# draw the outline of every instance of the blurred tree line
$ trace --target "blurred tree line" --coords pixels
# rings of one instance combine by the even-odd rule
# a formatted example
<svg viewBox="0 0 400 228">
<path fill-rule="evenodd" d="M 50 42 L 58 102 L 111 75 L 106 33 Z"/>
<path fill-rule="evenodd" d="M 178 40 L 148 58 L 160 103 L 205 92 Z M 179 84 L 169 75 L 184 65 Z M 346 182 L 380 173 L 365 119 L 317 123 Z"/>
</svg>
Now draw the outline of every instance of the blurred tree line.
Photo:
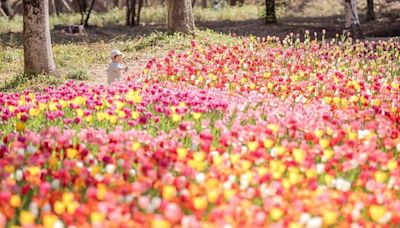
<svg viewBox="0 0 400 228">
<path fill-rule="evenodd" d="M 115 7 L 122 8 L 126 8 L 126 24 L 132 26 L 136 26 L 140 24 L 140 16 L 142 7 L 159 6 L 164 6 L 167 4 L 167 0 L 49 0 L 49 14 L 55 14 L 77 12 L 81 13 L 81 24 L 87 26 L 89 25 L 90 15 L 93 10 L 100 12 L 105 12 Z M 276 12 L 276 8 L 283 7 L 294 1 L 298 2 L 302 5 L 306 4 L 309 0 L 264 0 L 242 0 L 186 0 L 191 2 L 192 8 L 195 6 L 206 8 L 210 7 L 218 9 L 225 5 L 234 6 L 240 6 L 244 4 L 263 4 L 265 8 L 264 15 L 266 24 L 277 23 Z M 22 6 L 23 0 L 1 0 L 1 4 L 0 15 L 11 17 L 16 13 L 22 14 Z M 367 21 L 375 20 L 374 4 L 374 0 L 357 0 L 360 1 L 366 1 L 367 5 Z M 345 2 L 347 0 L 340 0 Z"/>
</svg>

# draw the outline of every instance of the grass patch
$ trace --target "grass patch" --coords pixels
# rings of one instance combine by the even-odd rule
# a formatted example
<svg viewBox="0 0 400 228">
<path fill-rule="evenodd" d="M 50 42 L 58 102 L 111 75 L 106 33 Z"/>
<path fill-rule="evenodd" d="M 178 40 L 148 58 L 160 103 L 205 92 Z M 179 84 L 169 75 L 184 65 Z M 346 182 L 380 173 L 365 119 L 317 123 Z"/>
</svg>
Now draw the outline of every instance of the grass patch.
<svg viewBox="0 0 400 228">
<path fill-rule="evenodd" d="M 7 81 L 6 81 L 2 84 L 0 84 L 0 92 L 19 91 L 29 90 L 32 91 L 41 91 L 47 87 L 50 86 L 57 86 L 63 83 L 64 79 L 50 75 L 46 75 L 44 74 L 33 76 L 35 75 L 18 74 L 11 79 Z"/>
<path fill-rule="evenodd" d="M 89 76 L 87 70 L 81 69 L 76 69 L 70 72 L 66 75 L 67 79 L 73 80 L 84 81 L 89 80 Z"/>
</svg>

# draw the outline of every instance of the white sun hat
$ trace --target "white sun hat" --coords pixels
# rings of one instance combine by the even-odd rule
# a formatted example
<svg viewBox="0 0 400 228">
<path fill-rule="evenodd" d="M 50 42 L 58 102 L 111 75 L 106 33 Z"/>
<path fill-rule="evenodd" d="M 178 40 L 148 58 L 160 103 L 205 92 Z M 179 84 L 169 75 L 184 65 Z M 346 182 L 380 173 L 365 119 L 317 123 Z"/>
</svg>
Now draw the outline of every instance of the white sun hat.
<svg viewBox="0 0 400 228">
<path fill-rule="evenodd" d="M 110 55 L 111 59 L 115 58 L 114 57 L 119 55 L 122 56 L 122 52 L 119 50 L 113 50 Z"/>
</svg>

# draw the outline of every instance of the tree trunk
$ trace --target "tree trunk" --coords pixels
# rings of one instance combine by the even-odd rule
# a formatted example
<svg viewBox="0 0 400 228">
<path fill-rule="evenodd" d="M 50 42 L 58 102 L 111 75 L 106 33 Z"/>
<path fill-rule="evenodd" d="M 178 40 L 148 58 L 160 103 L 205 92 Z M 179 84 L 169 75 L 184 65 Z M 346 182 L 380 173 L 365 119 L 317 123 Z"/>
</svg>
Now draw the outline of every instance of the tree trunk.
<svg viewBox="0 0 400 228">
<path fill-rule="evenodd" d="M 131 20 L 130 24 L 131 26 L 135 26 L 135 21 L 136 15 L 135 17 L 136 9 L 136 0 L 131 0 L 132 3 L 131 4 L 132 9 L 131 10 Z"/>
<path fill-rule="evenodd" d="M 266 0 L 266 24 L 272 24 L 277 23 L 277 21 L 275 9 L 275 0 Z"/>
<path fill-rule="evenodd" d="M 355 0 L 344 0 L 346 13 L 345 16 L 345 28 L 344 33 L 350 32 L 351 36 L 357 39 L 358 38 L 363 38 L 363 36 L 360 25 L 357 8 L 357 1 Z"/>
<path fill-rule="evenodd" d="M 139 0 L 138 11 L 136 21 L 136 25 L 139 26 L 140 24 L 140 20 L 141 10 L 143 6 L 144 2 L 143 0 Z"/>
<path fill-rule="evenodd" d="M 51 0 L 50 3 L 51 7 L 51 11 L 49 11 L 53 14 L 59 15 L 57 14 L 59 14 L 57 10 L 56 3 L 55 5 L 55 0 Z"/>
<path fill-rule="evenodd" d="M 202 0 L 202 8 L 207 8 L 207 0 Z"/>
<path fill-rule="evenodd" d="M 23 36 L 24 58 L 24 72 L 27 74 L 39 74 L 44 73 L 58 75 L 53 57 L 52 51 L 49 21 L 49 8 L 48 0 L 23 0 Z"/>
<path fill-rule="evenodd" d="M 0 11 L 1 15 L 7 18 L 8 16 L 3 10 L 0 6 Z"/>
<path fill-rule="evenodd" d="M 88 10 L 84 24 L 85 27 L 89 27 L 89 21 L 91 13 L 93 9 L 94 5 L 96 1 L 97 0 L 92 0 L 89 10 Z"/>
<path fill-rule="evenodd" d="M 61 0 L 61 2 L 65 8 L 66 8 L 68 12 L 73 12 L 72 8 L 70 6 L 65 0 Z"/>
<path fill-rule="evenodd" d="M 12 18 L 14 13 L 12 9 L 9 5 L 6 0 L 1 0 L 0 4 L 1 6 L 2 11 L 9 17 Z"/>
<path fill-rule="evenodd" d="M 191 33 L 193 32 L 195 28 L 193 16 L 192 12 L 192 8 L 191 1 L 189 0 L 167 0 L 167 28 L 169 33 L 181 32 L 184 33 Z"/>
<path fill-rule="evenodd" d="M 373 21 L 375 20 L 374 5 L 374 1 L 372 0 L 367 0 L 367 21 Z"/>
<path fill-rule="evenodd" d="M 61 13 L 65 12 L 64 9 L 65 8 L 68 10 L 63 4 L 62 2 L 54 0 L 55 2 L 55 6 L 57 14 L 58 15 Z M 72 10 L 70 7 L 69 11 L 71 12 Z"/>
<path fill-rule="evenodd" d="M 86 5 L 85 1 L 87 0 L 78 0 L 79 9 L 81 16 L 81 23 L 79 24 L 83 25 L 84 23 L 84 21 L 86 9 L 85 5 Z"/>
<path fill-rule="evenodd" d="M 126 25 L 128 25 L 129 27 L 130 23 L 131 10 L 130 3 L 131 5 L 131 0 L 126 0 Z"/>
<path fill-rule="evenodd" d="M 127 0 L 126 3 L 126 9 L 127 7 L 126 16 L 126 25 L 131 26 L 137 26 L 140 24 L 140 20 L 141 10 L 143 6 L 144 2 L 143 0 Z"/>
</svg>

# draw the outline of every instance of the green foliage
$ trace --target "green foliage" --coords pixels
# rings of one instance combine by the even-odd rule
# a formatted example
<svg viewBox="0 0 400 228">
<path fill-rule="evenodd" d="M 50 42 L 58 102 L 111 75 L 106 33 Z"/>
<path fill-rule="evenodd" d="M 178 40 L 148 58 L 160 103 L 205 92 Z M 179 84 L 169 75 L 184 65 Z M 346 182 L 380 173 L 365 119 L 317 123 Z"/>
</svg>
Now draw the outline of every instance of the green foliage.
<svg viewBox="0 0 400 228">
<path fill-rule="evenodd" d="M 89 76 L 87 70 L 83 69 L 76 69 L 66 74 L 67 79 L 74 80 L 84 81 L 89 80 Z"/>
</svg>

